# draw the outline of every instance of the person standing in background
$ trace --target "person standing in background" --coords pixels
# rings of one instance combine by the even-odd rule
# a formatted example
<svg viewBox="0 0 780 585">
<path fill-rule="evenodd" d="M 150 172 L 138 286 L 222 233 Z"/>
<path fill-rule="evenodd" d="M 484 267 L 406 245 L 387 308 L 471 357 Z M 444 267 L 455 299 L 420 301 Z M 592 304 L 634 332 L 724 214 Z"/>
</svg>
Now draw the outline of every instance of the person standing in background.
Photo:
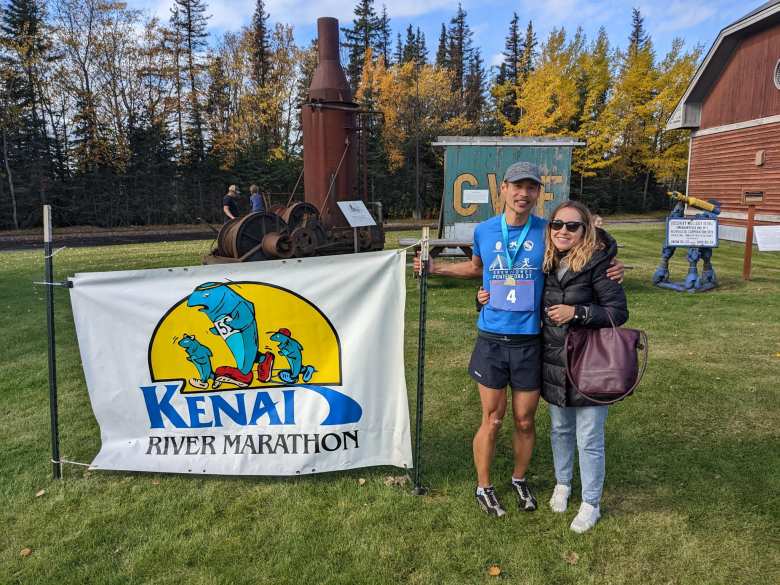
<svg viewBox="0 0 780 585">
<path fill-rule="evenodd" d="M 240 195 L 237 185 L 233 184 L 229 186 L 227 194 L 223 198 L 223 213 L 227 218 L 224 222 L 234 219 L 239 215 L 238 202 Z"/>
<path fill-rule="evenodd" d="M 263 194 L 260 191 L 258 185 L 252 184 L 250 187 L 250 197 L 251 213 L 258 213 L 266 211 L 266 207 Z"/>
</svg>

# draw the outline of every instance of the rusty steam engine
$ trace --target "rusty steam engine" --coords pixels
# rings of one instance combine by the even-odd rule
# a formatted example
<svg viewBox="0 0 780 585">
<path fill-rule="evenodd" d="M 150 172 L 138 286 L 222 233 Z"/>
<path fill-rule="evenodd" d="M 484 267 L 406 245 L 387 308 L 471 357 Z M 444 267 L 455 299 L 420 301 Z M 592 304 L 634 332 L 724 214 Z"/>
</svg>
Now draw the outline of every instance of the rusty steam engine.
<svg viewBox="0 0 780 585">
<path fill-rule="evenodd" d="M 318 18 L 319 61 L 309 88 L 308 98 L 302 107 L 304 154 L 304 200 L 275 206 L 263 213 L 252 213 L 225 223 L 217 235 L 217 248 L 203 260 L 206 264 L 251 261 L 355 252 L 355 240 L 360 251 L 381 250 L 384 245 L 384 232 L 380 221 L 377 226 L 358 228 L 357 238 L 338 207 L 338 201 L 365 199 L 367 193 L 359 193 L 356 187 L 357 157 L 362 125 L 357 122 L 372 112 L 364 111 L 355 103 L 340 62 L 338 20 L 330 17 Z M 365 142 L 361 152 L 365 157 Z"/>
</svg>

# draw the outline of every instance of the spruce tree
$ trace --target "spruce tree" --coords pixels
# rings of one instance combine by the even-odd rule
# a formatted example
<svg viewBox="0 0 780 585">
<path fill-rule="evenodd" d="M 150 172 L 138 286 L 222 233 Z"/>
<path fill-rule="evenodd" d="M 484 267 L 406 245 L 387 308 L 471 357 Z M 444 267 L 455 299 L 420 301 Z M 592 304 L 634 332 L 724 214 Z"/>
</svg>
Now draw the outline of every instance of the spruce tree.
<svg viewBox="0 0 780 585">
<path fill-rule="evenodd" d="M 394 56 L 394 63 L 399 64 L 403 62 L 404 48 L 400 31 L 397 34 L 396 46 Z"/>
<path fill-rule="evenodd" d="M 265 11 L 265 4 L 264 0 L 256 0 L 256 5 L 251 25 L 251 30 L 252 46 L 250 56 L 252 63 L 253 80 L 257 86 L 265 86 L 267 80 L 269 65 L 270 41 L 270 32 L 268 29 L 269 14 Z"/>
<path fill-rule="evenodd" d="M 416 38 L 413 26 L 409 24 L 406 30 L 406 36 L 402 53 L 401 63 L 405 63 L 415 61 L 417 58 L 417 49 Z"/>
<path fill-rule="evenodd" d="M 529 21 L 526 31 L 522 46 L 522 51 L 517 73 L 518 82 L 525 81 L 533 70 L 536 57 L 536 53 L 537 39 L 533 27 L 532 21 Z"/>
<path fill-rule="evenodd" d="M 401 58 L 400 63 L 414 62 L 420 64 L 426 63 L 427 57 L 427 49 L 424 35 L 418 26 L 415 32 L 411 23 L 406 30 L 406 39 L 401 52 Z"/>
<path fill-rule="evenodd" d="M 448 61 L 447 57 L 448 53 L 448 41 L 446 25 L 443 22 L 441 26 L 441 31 L 438 44 L 435 61 L 435 65 L 438 67 L 443 68 L 448 66 Z"/>
<path fill-rule="evenodd" d="M 499 68 L 499 72 L 496 79 L 496 85 L 500 86 L 493 92 L 496 97 L 496 106 L 500 111 L 501 115 L 511 124 L 516 124 L 519 116 L 519 111 L 516 104 L 517 99 L 518 70 L 522 59 L 522 45 L 519 30 L 519 16 L 514 12 L 505 44 L 505 49 L 502 54 L 504 58 Z"/>
<path fill-rule="evenodd" d="M 362 75 L 362 69 L 366 54 L 369 49 L 376 49 L 380 35 L 381 22 L 374 9 L 374 0 L 359 0 L 354 9 L 354 16 L 352 28 L 342 28 L 346 40 L 341 44 L 348 49 L 347 73 L 354 92 L 357 88 Z"/>
<path fill-rule="evenodd" d="M 480 129 L 485 105 L 485 73 L 483 63 L 479 49 L 475 49 L 472 53 L 468 66 L 465 83 L 464 104 L 465 113 L 466 117 L 472 125 L 475 132 L 478 133 Z"/>
<path fill-rule="evenodd" d="M 462 100 L 465 92 L 465 74 L 472 55 L 472 32 L 466 21 L 467 14 L 459 2 L 456 14 L 451 20 L 448 35 L 448 66 L 452 73 L 452 89 L 459 94 Z"/>
<path fill-rule="evenodd" d="M 632 29 L 629 38 L 629 45 L 628 50 L 630 54 L 636 54 L 637 52 L 642 50 L 647 46 L 649 37 L 647 35 L 644 28 L 644 18 L 638 8 L 632 8 Z"/>
<path fill-rule="evenodd" d="M 382 12 L 379 18 L 377 36 L 377 56 L 382 56 L 386 65 L 390 65 L 391 36 L 392 32 L 390 24 L 390 19 L 386 5 L 383 4 L 382 8 Z"/>
<path fill-rule="evenodd" d="M 420 64 L 427 62 L 428 51 L 424 34 L 418 26 L 416 32 L 415 38 L 416 54 L 416 59 Z"/>
<path fill-rule="evenodd" d="M 522 50 L 519 32 L 519 16 L 514 12 L 510 25 L 509 31 L 505 41 L 505 48 L 503 52 L 503 59 L 502 63 L 507 81 L 511 81 L 513 83 L 517 83 L 518 68 L 521 58 Z"/>
</svg>

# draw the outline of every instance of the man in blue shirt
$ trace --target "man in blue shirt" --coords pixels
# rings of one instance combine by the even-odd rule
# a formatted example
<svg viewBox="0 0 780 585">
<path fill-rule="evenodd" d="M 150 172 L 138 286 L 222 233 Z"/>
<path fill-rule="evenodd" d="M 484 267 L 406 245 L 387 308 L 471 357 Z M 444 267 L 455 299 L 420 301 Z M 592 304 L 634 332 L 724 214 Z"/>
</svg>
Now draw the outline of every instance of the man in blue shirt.
<svg viewBox="0 0 780 585">
<path fill-rule="evenodd" d="M 497 496 L 489 477 L 498 433 L 507 409 L 506 387 L 512 390 L 514 468 L 511 483 L 521 510 L 532 511 L 538 506 L 525 478 L 535 442 L 534 418 L 540 396 L 541 376 L 541 312 L 544 283 L 543 264 L 546 220 L 532 215 L 541 191 L 541 171 L 537 165 L 521 161 L 511 165 L 506 172 L 500 188 L 505 207 L 504 213 L 480 223 L 475 229 L 472 261 L 437 265 L 431 261 L 428 270 L 430 274 L 468 278 L 482 278 L 482 287 L 490 292 L 490 303 L 483 307 L 478 318 L 478 336 L 469 365 L 469 373 L 478 385 L 482 410 L 482 421 L 473 441 L 473 451 L 478 483 L 475 493 L 476 501 L 486 513 L 501 517 L 506 513 Z M 610 277 L 622 280 L 623 269 L 622 264 L 607 272 Z M 419 259 L 415 260 L 415 270 L 419 271 Z"/>
</svg>

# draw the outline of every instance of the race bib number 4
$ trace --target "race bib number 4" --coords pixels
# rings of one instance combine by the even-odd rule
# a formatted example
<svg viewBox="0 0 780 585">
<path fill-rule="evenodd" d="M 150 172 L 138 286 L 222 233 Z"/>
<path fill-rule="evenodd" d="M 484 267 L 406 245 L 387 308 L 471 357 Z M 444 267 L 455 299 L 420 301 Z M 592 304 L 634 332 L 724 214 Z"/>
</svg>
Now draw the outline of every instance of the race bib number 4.
<svg viewBox="0 0 780 585">
<path fill-rule="evenodd" d="M 509 311 L 533 311 L 535 298 L 534 291 L 534 280 L 518 280 L 514 281 L 496 280 L 490 280 L 490 306 L 495 309 Z"/>
</svg>

